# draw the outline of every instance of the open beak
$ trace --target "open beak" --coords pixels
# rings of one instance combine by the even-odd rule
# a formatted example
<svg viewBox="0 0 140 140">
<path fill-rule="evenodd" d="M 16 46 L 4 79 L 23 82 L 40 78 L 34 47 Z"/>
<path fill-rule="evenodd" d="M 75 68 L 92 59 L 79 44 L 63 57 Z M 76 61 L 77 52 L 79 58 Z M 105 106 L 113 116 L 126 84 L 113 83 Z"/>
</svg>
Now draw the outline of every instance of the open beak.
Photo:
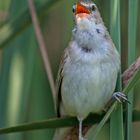
<svg viewBox="0 0 140 140">
<path fill-rule="evenodd" d="M 80 3 L 77 3 L 76 6 L 76 14 L 75 12 L 76 16 L 78 14 L 90 14 L 90 13 L 89 9 Z"/>
</svg>

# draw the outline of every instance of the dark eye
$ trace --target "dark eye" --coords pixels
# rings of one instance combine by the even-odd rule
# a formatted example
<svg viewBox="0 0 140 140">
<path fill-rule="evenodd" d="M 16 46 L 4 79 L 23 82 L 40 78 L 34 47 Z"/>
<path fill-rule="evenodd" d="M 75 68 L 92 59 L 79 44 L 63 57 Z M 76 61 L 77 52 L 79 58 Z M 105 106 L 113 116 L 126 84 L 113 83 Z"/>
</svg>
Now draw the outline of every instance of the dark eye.
<svg viewBox="0 0 140 140">
<path fill-rule="evenodd" d="M 73 13 L 77 12 L 76 11 L 76 5 L 73 5 L 72 10 Z"/>
<path fill-rule="evenodd" d="M 94 5 L 92 5 L 91 8 L 92 11 L 96 11 L 96 6 Z"/>
</svg>

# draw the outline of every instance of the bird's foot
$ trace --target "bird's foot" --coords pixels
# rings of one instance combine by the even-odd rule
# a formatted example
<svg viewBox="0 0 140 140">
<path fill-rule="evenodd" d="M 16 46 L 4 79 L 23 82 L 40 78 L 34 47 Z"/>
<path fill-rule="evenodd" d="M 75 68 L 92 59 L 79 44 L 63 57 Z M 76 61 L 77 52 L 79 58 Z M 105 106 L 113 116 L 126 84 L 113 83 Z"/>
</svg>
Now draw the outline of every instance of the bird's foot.
<svg viewBox="0 0 140 140">
<path fill-rule="evenodd" d="M 127 98 L 127 97 L 124 93 L 120 92 L 116 92 L 114 93 L 113 94 L 113 98 L 115 98 L 118 102 L 123 103 L 121 102 L 126 102 L 130 103 Z"/>
<path fill-rule="evenodd" d="M 115 92 L 114 94 L 113 92 L 112 98 L 109 100 L 104 109 L 104 111 L 107 111 L 109 108 L 114 102 L 114 100 L 116 100 L 120 103 L 126 102 L 130 104 L 130 103 L 127 98 L 127 97 L 124 93 L 120 92 Z"/>
</svg>

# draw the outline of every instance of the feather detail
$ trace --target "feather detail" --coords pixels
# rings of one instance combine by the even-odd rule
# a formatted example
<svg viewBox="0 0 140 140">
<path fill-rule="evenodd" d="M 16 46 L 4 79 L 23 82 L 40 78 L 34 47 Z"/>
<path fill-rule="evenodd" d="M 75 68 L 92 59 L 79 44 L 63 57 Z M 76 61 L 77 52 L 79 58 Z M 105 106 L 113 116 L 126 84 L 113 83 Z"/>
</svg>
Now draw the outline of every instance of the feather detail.
<svg viewBox="0 0 140 140">
<path fill-rule="evenodd" d="M 63 68 L 65 63 L 68 56 L 68 54 L 67 47 L 64 52 L 64 54 L 61 60 L 58 72 L 56 82 L 56 102 L 55 106 L 58 118 L 59 117 L 61 116 L 61 108 L 60 110 L 61 106 L 61 100 L 62 102 L 61 92 L 61 87 L 63 79 Z"/>
</svg>

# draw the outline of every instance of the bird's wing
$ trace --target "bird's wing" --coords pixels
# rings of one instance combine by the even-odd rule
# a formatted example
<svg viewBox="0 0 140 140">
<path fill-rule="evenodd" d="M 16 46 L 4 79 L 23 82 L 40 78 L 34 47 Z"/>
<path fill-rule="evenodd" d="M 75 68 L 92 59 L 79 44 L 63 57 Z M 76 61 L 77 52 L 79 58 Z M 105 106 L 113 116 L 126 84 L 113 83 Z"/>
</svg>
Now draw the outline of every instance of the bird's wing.
<svg viewBox="0 0 140 140">
<path fill-rule="evenodd" d="M 60 109 L 62 100 L 61 95 L 61 87 L 63 79 L 64 74 L 63 70 L 64 72 L 64 65 L 68 57 L 68 49 L 66 48 L 64 52 L 64 54 L 61 60 L 59 68 L 57 77 L 56 82 L 56 107 L 57 115 L 59 118 L 61 114 L 60 113 Z"/>
</svg>

